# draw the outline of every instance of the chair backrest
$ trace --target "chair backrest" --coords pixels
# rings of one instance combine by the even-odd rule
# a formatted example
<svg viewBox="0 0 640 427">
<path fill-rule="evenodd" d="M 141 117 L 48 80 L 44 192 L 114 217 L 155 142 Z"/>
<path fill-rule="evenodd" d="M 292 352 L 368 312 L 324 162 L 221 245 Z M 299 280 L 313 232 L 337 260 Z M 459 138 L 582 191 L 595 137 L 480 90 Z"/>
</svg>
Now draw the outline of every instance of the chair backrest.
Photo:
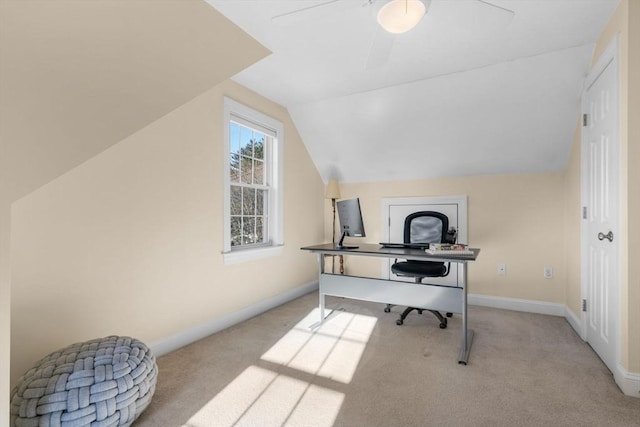
<svg viewBox="0 0 640 427">
<path fill-rule="evenodd" d="M 428 211 L 421 211 L 410 214 L 405 218 L 404 227 L 404 243 L 442 243 L 447 241 L 447 232 L 449 228 L 449 224 L 448 217 L 440 212 Z"/>
</svg>

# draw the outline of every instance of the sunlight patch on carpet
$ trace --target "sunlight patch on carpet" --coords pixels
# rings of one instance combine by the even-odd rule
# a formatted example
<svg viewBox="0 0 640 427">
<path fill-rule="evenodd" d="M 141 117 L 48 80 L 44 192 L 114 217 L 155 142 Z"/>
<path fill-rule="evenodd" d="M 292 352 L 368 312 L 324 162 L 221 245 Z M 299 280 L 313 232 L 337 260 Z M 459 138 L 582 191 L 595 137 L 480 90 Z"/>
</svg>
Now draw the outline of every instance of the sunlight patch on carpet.
<svg viewBox="0 0 640 427">
<path fill-rule="evenodd" d="M 351 382 L 365 348 L 377 321 L 375 317 L 340 311 L 335 311 L 318 328 L 312 329 L 308 327 L 319 319 L 319 309 L 316 308 L 303 319 L 261 357 L 264 360 L 347 384 Z"/>
<path fill-rule="evenodd" d="M 342 405 L 345 395 L 339 392 L 315 385 L 256 366 L 250 366 L 198 411 L 183 427 L 238 426 L 309 426 L 328 427 L 332 426 Z"/>
</svg>

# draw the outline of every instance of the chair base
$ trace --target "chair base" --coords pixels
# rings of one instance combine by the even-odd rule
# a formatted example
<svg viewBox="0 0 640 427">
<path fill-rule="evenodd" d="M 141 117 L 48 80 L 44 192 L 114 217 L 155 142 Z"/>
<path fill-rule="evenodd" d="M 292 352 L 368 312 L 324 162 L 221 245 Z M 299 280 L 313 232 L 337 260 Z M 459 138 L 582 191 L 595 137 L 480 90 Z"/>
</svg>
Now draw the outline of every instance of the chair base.
<svg viewBox="0 0 640 427">
<path fill-rule="evenodd" d="M 417 308 L 413 307 L 407 307 L 400 316 L 400 317 L 396 322 L 397 325 L 402 325 L 405 319 L 409 313 L 415 310 L 418 311 L 418 314 L 422 314 L 425 310 Z M 433 310 L 426 310 L 430 312 L 437 317 L 440 322 L 440 328 L 445 329 L 448 323 L 447 318 L 443 316 L 440 312 Z M 446 313 L 446 317 L 451 317 L 453 313 Z"/>
<path fill-rule="evenodd" d="M 441 313 L 435 310 L 427 310 L 436 316 L 440 322 L 440 328 L 444 330 L 447 326 L 447 318 L 451 318 L 454 314 L 450 312 L 446 312 L 446 318 L 441 315 Z M 418 311 L 418 314 L 422 314 L 425 309 L 421 309 L 413 307 L 407 307 L 400 316 L 400 317 L 396 322 L 397 325 L 402 325 L 405 319 L 411 311 L 415 310 Z M 389 313 L 391 310 L 392 304 L 386 304 L 385 309 L 384 307 L 384 312 Z"/>
</svg>

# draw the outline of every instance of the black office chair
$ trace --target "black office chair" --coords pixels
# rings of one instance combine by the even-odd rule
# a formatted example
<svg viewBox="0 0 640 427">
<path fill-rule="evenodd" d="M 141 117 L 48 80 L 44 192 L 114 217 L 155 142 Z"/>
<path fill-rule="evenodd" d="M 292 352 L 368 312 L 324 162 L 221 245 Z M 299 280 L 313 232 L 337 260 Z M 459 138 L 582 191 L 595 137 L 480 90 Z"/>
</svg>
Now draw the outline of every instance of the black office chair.
<svg viewBox="0 0 640 427">
<path fill-rule="evenodd" d="M 419 211 L 406 216 L 404 224 L 404 243 L 455 243 L 457 235 L 455 228 L 449 229 L 448 217 L 442 213 L 431 211 Z M 397 259 L 391 267 L 392 272 L 399 276 L 415 278 L 416 283 L 422 283 L 424 278 L 444 277 L 448 275 L 450 270 L 450 263 L 412 260 L 398 261 Z M 406 317 L 411 311 L 416 310 L 422 315 L 423 309 L 412 307 L 407 307 L 396 322 L 398 325 L 402 325 Z M 427 310 L 434 314 L 440 322 L 440 328 L 445 329 L 447 325 L 447 318 L 435 310 Z M 446 317 L 451 317 L 453 313 L 446 313 Z M 387 304 L 386 313 L 391 308 Z"/>
</svg>

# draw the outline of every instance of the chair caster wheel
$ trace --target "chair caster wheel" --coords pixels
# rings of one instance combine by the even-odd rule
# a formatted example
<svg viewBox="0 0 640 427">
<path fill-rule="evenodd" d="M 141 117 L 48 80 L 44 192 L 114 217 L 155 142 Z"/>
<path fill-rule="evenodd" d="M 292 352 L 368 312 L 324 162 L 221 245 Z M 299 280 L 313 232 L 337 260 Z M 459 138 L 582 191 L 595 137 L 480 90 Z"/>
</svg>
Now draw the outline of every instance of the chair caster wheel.
<svg viewBox="0 0 640 427">
<path fill-rule="evenodd" d="M 443 329 L 447 328 L 447 325 L 448 323 L 446 318 L 443 318 L 442 322 L 440 324 L 440 328 Z"/>
<path fill-rule="evenodd" d="M 388 313 L 390 312 L 390 308 L 389 307 L 385 307 L 384 310 L 384 312 Z"/>
<path fill-rule="evenodd" d="M 403 325 L 403 321 L 402 319 L 398 319 L 396 322 L 397 325 Z"/>
<path fill-rule="evenodd" d="M 447 312 L 446 315 L 446 317 L 451 318 L 453 315 L 453 313 Z"/>
</svg>

